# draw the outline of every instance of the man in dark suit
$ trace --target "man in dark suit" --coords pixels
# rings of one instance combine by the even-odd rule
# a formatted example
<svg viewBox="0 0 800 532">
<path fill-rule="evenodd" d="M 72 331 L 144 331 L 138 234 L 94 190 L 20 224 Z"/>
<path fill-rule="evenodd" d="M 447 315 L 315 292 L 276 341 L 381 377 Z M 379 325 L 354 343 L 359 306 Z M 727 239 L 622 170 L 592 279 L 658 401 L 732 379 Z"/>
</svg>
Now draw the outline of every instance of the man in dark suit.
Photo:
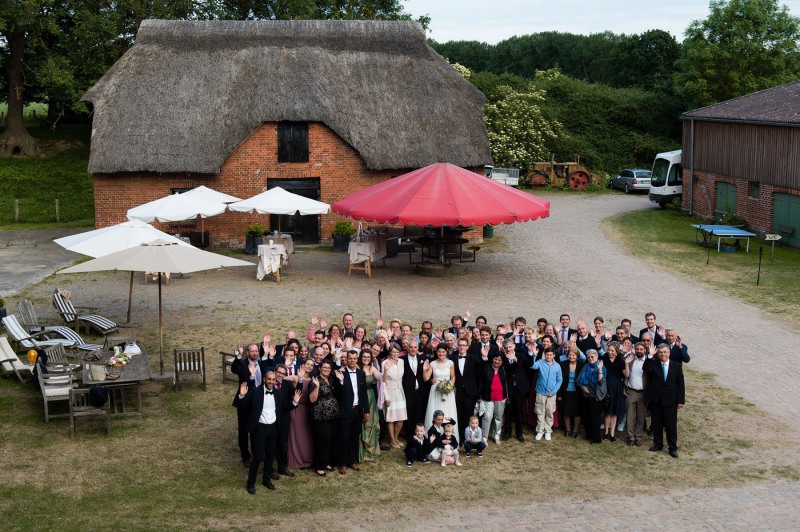
<svg viewBox="0 0 800 532">
<path fill-rule="evenodd" d="M 674 458 L 678 458 L 677 441 L 677 424 L 678 410 L 685 405 L 685 389 L 682 365 L 670 360 L 670 349 L 668 345 L 662 343 L 657 350 L 657 357 L 645 360 L 643 367 L 643 373 L 648 377 L 646 381 L 645 394 L 650 406 L 653 434 L 653 444 L 649 451 L 657 452 L 663 449 L 663 432 L 666 431 L 669 454 Z"/>
<path fill-rule="evenodd" d="M 468 353 L 470 342 L 466 339 L 459 339 L 457 345 L 457 352 L 453 354 L 451 359 L 454 363 L 455 376 L 454 389 L 457 412 L 457 428 L 459 432 L 459 441 L 464 442 L 464 432 L 474 411 L 475 405 L 479 396 L 481 371 L 484 366 L 481 356 Z M 488 358 L 488 349 L 486 349 L 487 356 Z"/>
<path fill-rule="evenodd" d="M 418 356 L 419 348 L 417 340 L 413 339 L 409 342 L 407 355 L 400 358 L 404 365 L 404 370 L 402 380 L 402 386 L 406 401 L 407 419 L 405 425 L 407 435 L 413 435 L 417 424 L 425 422 L 424 417 L 426 410 L 428 395 L 423 374 L 425 368 L 430 367 L 427 358 L 423 361 L 422 357 Z"/>
<path fill-rule="evenodd" d="M 259 356 L 259 346 L 255 343 L 251 343 L 244 347 L 240 345 L 236 348 L 235 357 L 231 365 L 231 372 L 239 376 L 239 383 L 246 383 L 249 388 L 253 388 L 258 386 L 262 383 L 264 375 L 268 368 L 268 362 Z M 252 456 L 250 452 L 248 431 L 246 429 L 246 412 L 237 408 L 238 436 L 238 443 L 244 468 L 250 468 Z M 256 373 L 251 373 L 249 368 L 253 366 Z M 237 407 L 236 395 L 232 406 Z M 245 358 L 241 357 L 244 353 Z"/>
<path fill-rule="evenodd" d="M 510 439 L 513 420 L 515 431 L 515 436 L 522 444 L 525 440 L 523 434 L 523 417 L 528 398 L 530 396 L 531 388 L 526 369 L 532 365 L 532 359 L 528 354 L 528 350 L 525 345 L 517 346 L 512 339 L 506 339 L 504 345 L 503 362 L 506 368 L 508 395 L 508 401 L 504 411 L 503 434 L 503 439 Z"/>
<path fill-rule="evenodd" d="M 262 459 L 265 461 L 262 478 L 262 484 L 270 490 L 276 489 L 271 481 L 273 470 L 272 463 L 275 457 L 278 442 L 279 430 L 282 418 L 287 415 L 290 410 L 296 407 L 302 393 L 301 389 L 294 392 L 291 402 L 286 400 L 285 396 L 275 390 L 276 377 L 274 372 L 267 371 L 261 384 L 257 386 L 249 387 L 246 381 L 240 384 L 239 392 L 234 402 L 239 410 L 243 411 L 247 417 L 245 427 L 250 437 L 253 454 L 246 485 L 247 492 L 255 495 L 255 482 Z M 249 371 L 253 376 L 258 371 L 255 366 L 249 365 Z"/>
<path fill-rule="evenodd" d="M 290 412 L 287 410 L 280 414 L 278 429 L 278 443 L 276 455 L 278 470 L 278 474 L 289 477 L 293 477 L 296 475 L 288 470 L 288 442 L 291 419 Z M 281 363 L 275 367 L 276 383 L 275 382 L 276 393 L 281 394 L 286 402 L 291 402 L 295 391 L 295 384 L 291 381 L 284 380 L 289 370 L 285 364 Z"/>
<path fill-rule="evenodd" d="M 570 316 L 567 314 L 562 314 L 560 317 L 560 326 L 556 332 L 556 340 L 558 348 L 558 354 L 562 355 L 566 354 L 566 349 L 573 334 L 577 334 L 577 330 L 569 327 L 571 320 Z"/>
<path fill-rule="evenodd" d="M 666 342 L 669 346 L 670 350 L 670 361 L 680 364 L 685 363 L 689 363 L 691 359 L 689 355 L 687 346 L 683 344 L 675 329 L 667 328 L 665 332 L 666 338 Z"/>
<path fill-rule="evenodd" d="M 468 353 L 481 359 L 485 363 L 495 356 L 501 354 L 497 344 L 492 339 L 492 330 L 487 326 L 480 327 L 480 342 L 472 343 L 468 349 Z M 484 351 L 488 346 L 488 352 L 484 355 Z"/>
<path fill-rule="evenodd" d="M 366 387 L 366 380 L 364 372 L 358 368 L 358 351 L 350 350 L 347 354 L 346 365 L 344 369 L 335 370 L 336 379 L 333 379 L 334 391 L 338 399 L 339 413 L 338 433 L 339 439 L 339 474 L 344 475 L 348 466 L 355 471 L 362 470 L 356 463 L 357 449 L 362 427 L 362 419 L 369 420 L 369 408 Z"/>
<path fill-rule="evenodd" d="M 648 312 L 645 316 L 646 327 L 640 330 L 639 337 L 641 339 L 645 332 L 650 333 L 653 345 L 657 346 L 666 341 L 666 339 L 663 335 L 664 331 L 663 327 L 656 326 L 656 315 L 652 312 Z"/>
</svg>

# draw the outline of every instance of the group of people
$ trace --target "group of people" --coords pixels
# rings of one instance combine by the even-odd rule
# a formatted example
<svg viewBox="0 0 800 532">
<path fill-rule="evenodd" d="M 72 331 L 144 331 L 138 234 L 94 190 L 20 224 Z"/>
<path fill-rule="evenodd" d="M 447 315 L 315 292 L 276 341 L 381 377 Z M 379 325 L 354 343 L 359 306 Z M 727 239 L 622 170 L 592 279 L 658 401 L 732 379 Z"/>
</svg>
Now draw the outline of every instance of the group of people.
<svg viewBox="0 0 800 532">
<path fill-rule="evenodd" d="M 623 320 L 612 332 L 601 317 L 596 317 L 591 328 L 580 317 L 574 329 L 569 314 L 562 314 L 557 325 L 541 317 L 533 328 L 523 316 L 492 330 L 483 315 L 470 324 L 470 312 L 450 318 L 450 327 L 434 331 L 432 321 L 423 321 L 417 333 L 409 322 L 378 320 L 374 328 L 356 324 L 353 314 L 345 313 L 341 325 L 313 316 L 304 340 L 289 331 L 284 344 L 274 345 L 268 332 L 260 343 L 238 344 L 231 370 L 241 381 L 233 402 L 238 414 L 238 440 L 243 466 L 248 469 L 247 491 L 253 495 L 262 460 L 262 484 L 270 490 L 281 476 L 294 477 L 293 469 L 312 469 L 319 477 L 362 470 L 358 463 L 373 461 L 390 449 L 403 449 L 406 466 L 434 461 L 443 466 L 461 466 L 461 456 L 482 456 L 490 441 L 498 445 L 514 436 L 524 443 L 523 425 L 535 427 L 535 440 L 551 441 L 554 428 L 563 428 L 565 437 L 578 438 L 581 426 L 590 443 L 615 442 L 619 432 L 629 446 L 642 446 L 646 432 L 646 414 L 650 414 L 651 451 L 662 451 L 665 431 L 668 453 L 677 459 L 677 412 L 686 403 L 682 364 L 690 361 L 689 351 L 674 329 L 657 325 L 655 313 L 647 313 L 638 337 L 631 333 L 631 320 Z"/>
</svg>

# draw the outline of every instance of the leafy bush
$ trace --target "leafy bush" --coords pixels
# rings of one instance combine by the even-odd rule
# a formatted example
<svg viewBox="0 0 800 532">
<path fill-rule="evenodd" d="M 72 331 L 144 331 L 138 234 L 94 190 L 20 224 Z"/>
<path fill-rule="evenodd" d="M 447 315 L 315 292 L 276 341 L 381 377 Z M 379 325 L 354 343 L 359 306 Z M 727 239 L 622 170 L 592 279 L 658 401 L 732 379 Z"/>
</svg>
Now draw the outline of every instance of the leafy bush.
<svg viewBox="0 0 800 532">
<path fill-rule="evenodd" d="M 351 222 L 347 221 L 337 221 L 331 234 L 334 236 L 350 236 L 356 232 L 356 229 Z"/>
<path fill-rule="evenodd" d="M 245 232 L 245 236 L 252 237 L 262 236 L 266 233 L 267 229 L 262 225 L 258 223 L 247 226 Z"/>
</svg>

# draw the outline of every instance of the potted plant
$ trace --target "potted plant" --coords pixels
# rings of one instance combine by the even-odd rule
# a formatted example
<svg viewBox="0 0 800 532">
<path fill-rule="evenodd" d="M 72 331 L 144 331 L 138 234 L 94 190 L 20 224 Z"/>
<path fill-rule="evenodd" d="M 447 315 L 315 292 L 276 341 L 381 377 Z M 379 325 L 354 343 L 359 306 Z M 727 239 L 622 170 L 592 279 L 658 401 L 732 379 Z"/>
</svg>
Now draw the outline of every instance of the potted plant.
<svg viewBox="0 0 800 532">
<path fill-rule="evenodd" d="M 259 245 L 263 244 L 263 236 L 266 232 L 266 228 L 260 224 L 256 223 L 248 226 L 245 232 L 246 239 L 245 252 L 248 254 L 256 254 Z"/>
<path fill-rule="evenodd" d="M 3 318 L 7 316 L 7 311 L 5 307 L 5 302 L 4 298 L 0 295 L 0 318 Z"/>
<path fill-rule="evenodd" d="M 332 232 L 333 242 L 333 247 L 334 251 L 347 251 L 351 237 L 356 231 L 356 229 L 350 221 L 340 221 L 336 223 Z"/>
</svg>

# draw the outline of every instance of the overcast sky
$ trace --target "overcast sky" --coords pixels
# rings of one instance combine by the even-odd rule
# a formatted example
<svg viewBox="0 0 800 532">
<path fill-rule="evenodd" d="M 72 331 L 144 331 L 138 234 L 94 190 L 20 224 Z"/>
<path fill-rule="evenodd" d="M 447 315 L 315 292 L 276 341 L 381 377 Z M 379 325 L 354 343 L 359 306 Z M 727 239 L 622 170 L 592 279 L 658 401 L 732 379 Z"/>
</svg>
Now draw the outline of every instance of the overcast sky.
<svg viewBox="0 0 800 532">
<path fill-rule="evenodd" d="M 427 14 L 432 18 L 428 36 L 439 42 L 455 40 L 476 40 L 494 44 L 515 35 L 523 35 L 547 31 L 587 34 L 609 31 L 614 33 L 639 34 L 651 29 L 661 29 L 669 32 L 680 41 L 686 28 L 693 20 L 707 18 L 709 1 L 700 0 L 404 0 L 405 11 L 416 17 Z M 793 15 L 800 16 L 800 0 L 783 1 Z"/>
</svg>

